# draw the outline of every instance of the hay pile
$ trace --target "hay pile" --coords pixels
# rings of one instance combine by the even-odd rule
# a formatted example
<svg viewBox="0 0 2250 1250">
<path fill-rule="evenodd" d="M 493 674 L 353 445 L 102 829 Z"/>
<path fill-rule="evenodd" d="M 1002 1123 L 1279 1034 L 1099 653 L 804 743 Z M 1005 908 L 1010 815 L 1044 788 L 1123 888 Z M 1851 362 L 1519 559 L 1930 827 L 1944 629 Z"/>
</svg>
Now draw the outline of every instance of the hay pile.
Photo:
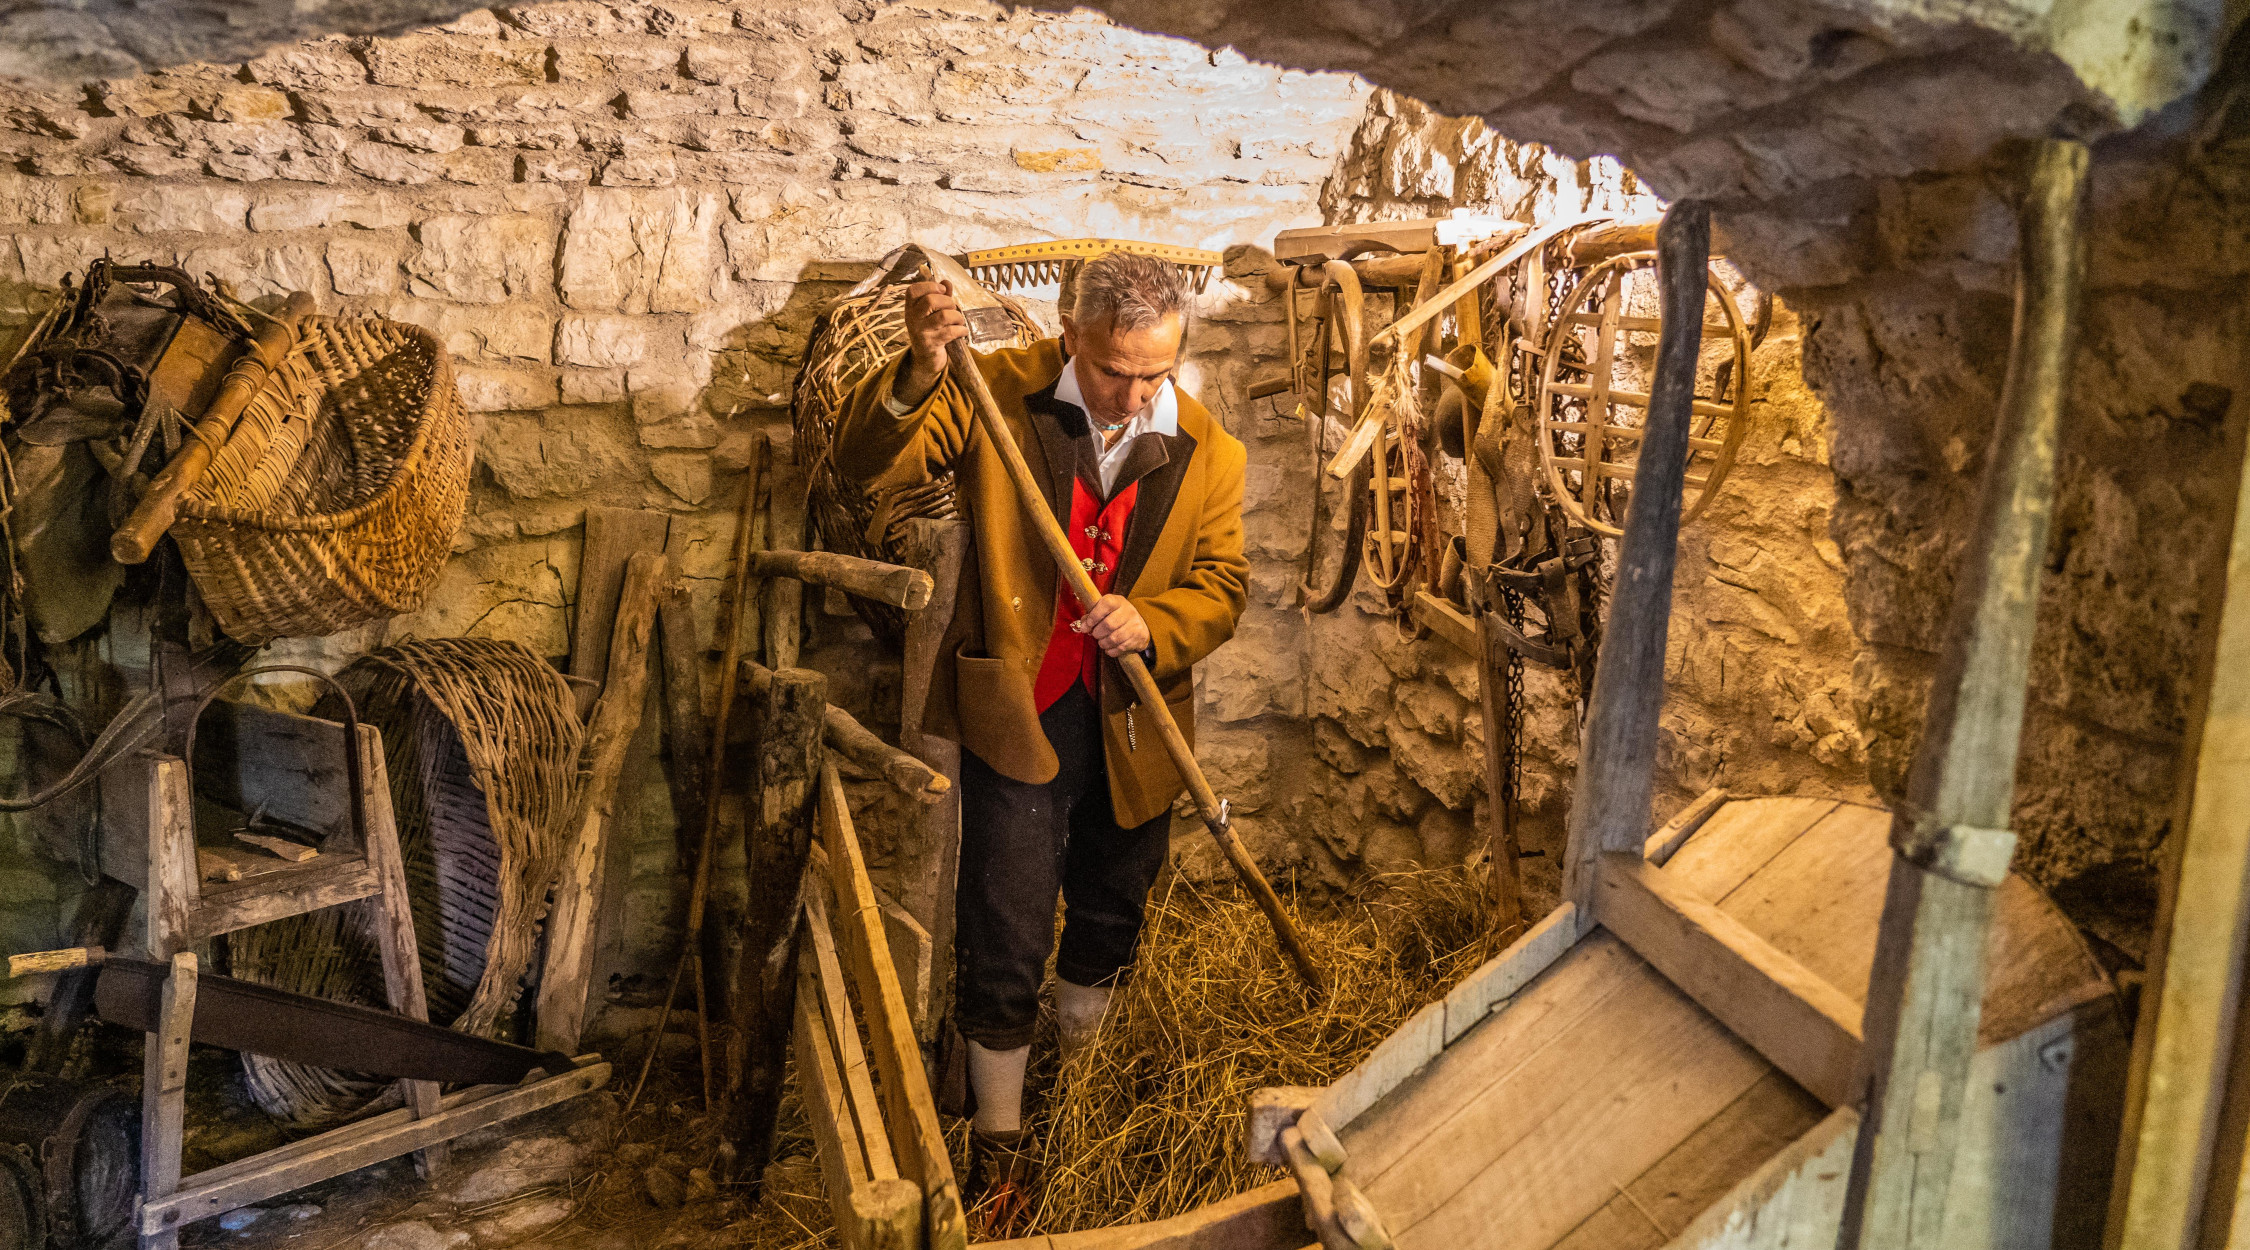
<svg viewBox="0 0 2250 1250">
<path fill-rule="evenodd" d="M 1267 1085 L 1324 1085 L 1343 1075 L 1412 1013 L 1444 992 L 1500 948 L 1490 932 L 1480 881 L 1457 869 L 1388 875 L 1340 902 L 1294 908 L 1308 945 L 1334 986 L 1326 1001 L 1314 1002 L 1283 959 L 1261 913 L 1239 890 L 1173 881 L 1152 899 L 1137 967 L 1115 1000 L 1098 1039 L 1056 1086 L 1056 1096 L 1034 1122 L 1045 1155 L 1044 1184 L 1032 1231 L 1059 1232 L 1164 1218 L 1281 1178 L 1284 1169 L 1248 1163 L 1242 1150 L 1249 1093 Z"/>
</svg>

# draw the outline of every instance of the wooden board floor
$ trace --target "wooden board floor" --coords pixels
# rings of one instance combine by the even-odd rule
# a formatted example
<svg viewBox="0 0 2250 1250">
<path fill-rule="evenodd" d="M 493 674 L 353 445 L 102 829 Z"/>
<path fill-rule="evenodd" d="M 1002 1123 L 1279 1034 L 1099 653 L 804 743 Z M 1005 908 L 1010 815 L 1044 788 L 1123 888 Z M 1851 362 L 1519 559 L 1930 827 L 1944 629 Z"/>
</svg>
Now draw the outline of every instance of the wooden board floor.
<svg viewBox="0 0 2250 1250">
<path fill-rule="evenodd" d="M 1661 1246 L 1716 1199 L 1823 1118 L 1826 1109 L 1612 936 L 1598 929 L 1440 1055 L 1428 1068 L 1344 1129 L 1348 1175 L 1369 1196 L 1401 1250 L 1640 1249 Z M 1678 851 L 1665 870 L 1857 1001 L 1864 1001 L 1890 860 L 1886 811 L 1828 800 L 1754 799 L 1728 803 Z M 2101 973 L 2068 924 L 2037 891 L 2012 878 L 2003 889 L 1993 941 L 1985 1040 L 2010 1038 L 2108 989 Z"/>
</svg>

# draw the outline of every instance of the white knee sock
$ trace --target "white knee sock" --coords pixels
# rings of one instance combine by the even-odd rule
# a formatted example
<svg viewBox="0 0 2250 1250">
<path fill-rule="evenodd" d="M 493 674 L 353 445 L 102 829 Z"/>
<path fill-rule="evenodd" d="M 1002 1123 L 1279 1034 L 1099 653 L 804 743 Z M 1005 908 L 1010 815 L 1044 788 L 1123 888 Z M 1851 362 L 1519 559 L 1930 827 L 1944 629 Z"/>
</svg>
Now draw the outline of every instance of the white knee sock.
<svg viewBox="0 0 2250 1250">
<path fill-rule="evenodd" d="M 1058 978 L 1056 990 L 1056 1004 L 1061 1057 L 1066 1066 L 1090 1044 L 1099 1029 L 1112 995 L 1112 988 L 1083 986 Z"/>
<path fill-rule="evenodd" d="M 1022 1109 L 1025 1075 L 1029 1051 L 1028 1045 L 1006 1050 L 991 1050 L 970 1039 L 967 1043 L 968 1075 L 976 1104 L 971 1124 L 977 1131 L 988 1134 L 1014 1133 L 1022 1129 Z"/>
</svg>

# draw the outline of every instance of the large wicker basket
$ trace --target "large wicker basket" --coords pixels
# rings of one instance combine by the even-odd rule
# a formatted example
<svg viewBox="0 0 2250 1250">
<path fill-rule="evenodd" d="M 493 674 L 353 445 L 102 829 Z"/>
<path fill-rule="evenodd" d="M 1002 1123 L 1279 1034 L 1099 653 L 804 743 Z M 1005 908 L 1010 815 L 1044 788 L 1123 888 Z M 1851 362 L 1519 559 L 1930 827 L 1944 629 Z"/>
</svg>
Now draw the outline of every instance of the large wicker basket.
<svg viewBox="0 0 2250 1250">
<path fill-rule="evenodd" d="M 257 644 L 276 637 L 324 635 L 419 607 L 450 550 L 465 511 L 471 455 L 468 423 L 444 349 L 421 328 L 389 320 L 307 317 L 292 351 L 244 412 L 238 434 L 216 453 L 207 473 L 183 500 L 173 530 L 188 570 L 224 633 L 241 642 Z"/>
<path fill-rule="evenodd" d="M 907 349 L 904 322 L 905 285 L 885 283 L 891 269 L 902 260 L 903 250 L 885 259 L 875 274 L 826 306 L 816 319 L 793 390 L 792 417 L 800 461 L 809 465 L 808 511 L 825 550 L 896 563 L 901 559 L 896 540 L 900 525 L 913 518 L 954 516 L 953 480 L 950 472 L 932 479 L 916 466 L 904 466 L 865 489 L 845 481 L 830 456 L 837 424 L 851 390 Z M 854 596 L 852 604 L 877 635 L 895 648 L 903 642 L 905 616 L 901 610 Z M 1016 347 L 1031 344 L 1044 333 L 1020 303 L 1000 294 L 1017 327 Z"/>
</svg>

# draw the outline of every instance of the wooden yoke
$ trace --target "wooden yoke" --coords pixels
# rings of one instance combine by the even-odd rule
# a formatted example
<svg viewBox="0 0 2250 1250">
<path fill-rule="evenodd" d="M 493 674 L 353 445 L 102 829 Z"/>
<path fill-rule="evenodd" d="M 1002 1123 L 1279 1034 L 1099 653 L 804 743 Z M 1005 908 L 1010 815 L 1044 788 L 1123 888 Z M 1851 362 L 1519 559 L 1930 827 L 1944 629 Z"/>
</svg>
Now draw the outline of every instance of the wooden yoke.
<svg viewBox="0 0 2250 1250">
<path fill-rule="evenodd" d="M 1227 808 L 1213 792 L 1157 685 L 1138 654 L 1115 656 L 1144 709 L 1149 712 L 1170 758 L 1185 781 L 1207 829 L 1266 916 L 1296 971 L 1316 992 L 1325 992 L 1325 981 L 1276 894 L 1230 826 Z M 1102 596 L 1045 501 L 1045 497 L 971 355 L 969 342 L 958 338 L 949 345 L 949 368 L 957 383 L 970 394 L 978 422 L 998 451 L 1015 487 L 1022 508 L 1081 604 L 1090 607 Z M 998 307 L 997 299 L 982 293 L 957 263 L 935 249 L 921 248 L 933 275 L 951 284 L 969 322 L 972 337 L 990 338 L 991 309 Z"/>
</svg>

